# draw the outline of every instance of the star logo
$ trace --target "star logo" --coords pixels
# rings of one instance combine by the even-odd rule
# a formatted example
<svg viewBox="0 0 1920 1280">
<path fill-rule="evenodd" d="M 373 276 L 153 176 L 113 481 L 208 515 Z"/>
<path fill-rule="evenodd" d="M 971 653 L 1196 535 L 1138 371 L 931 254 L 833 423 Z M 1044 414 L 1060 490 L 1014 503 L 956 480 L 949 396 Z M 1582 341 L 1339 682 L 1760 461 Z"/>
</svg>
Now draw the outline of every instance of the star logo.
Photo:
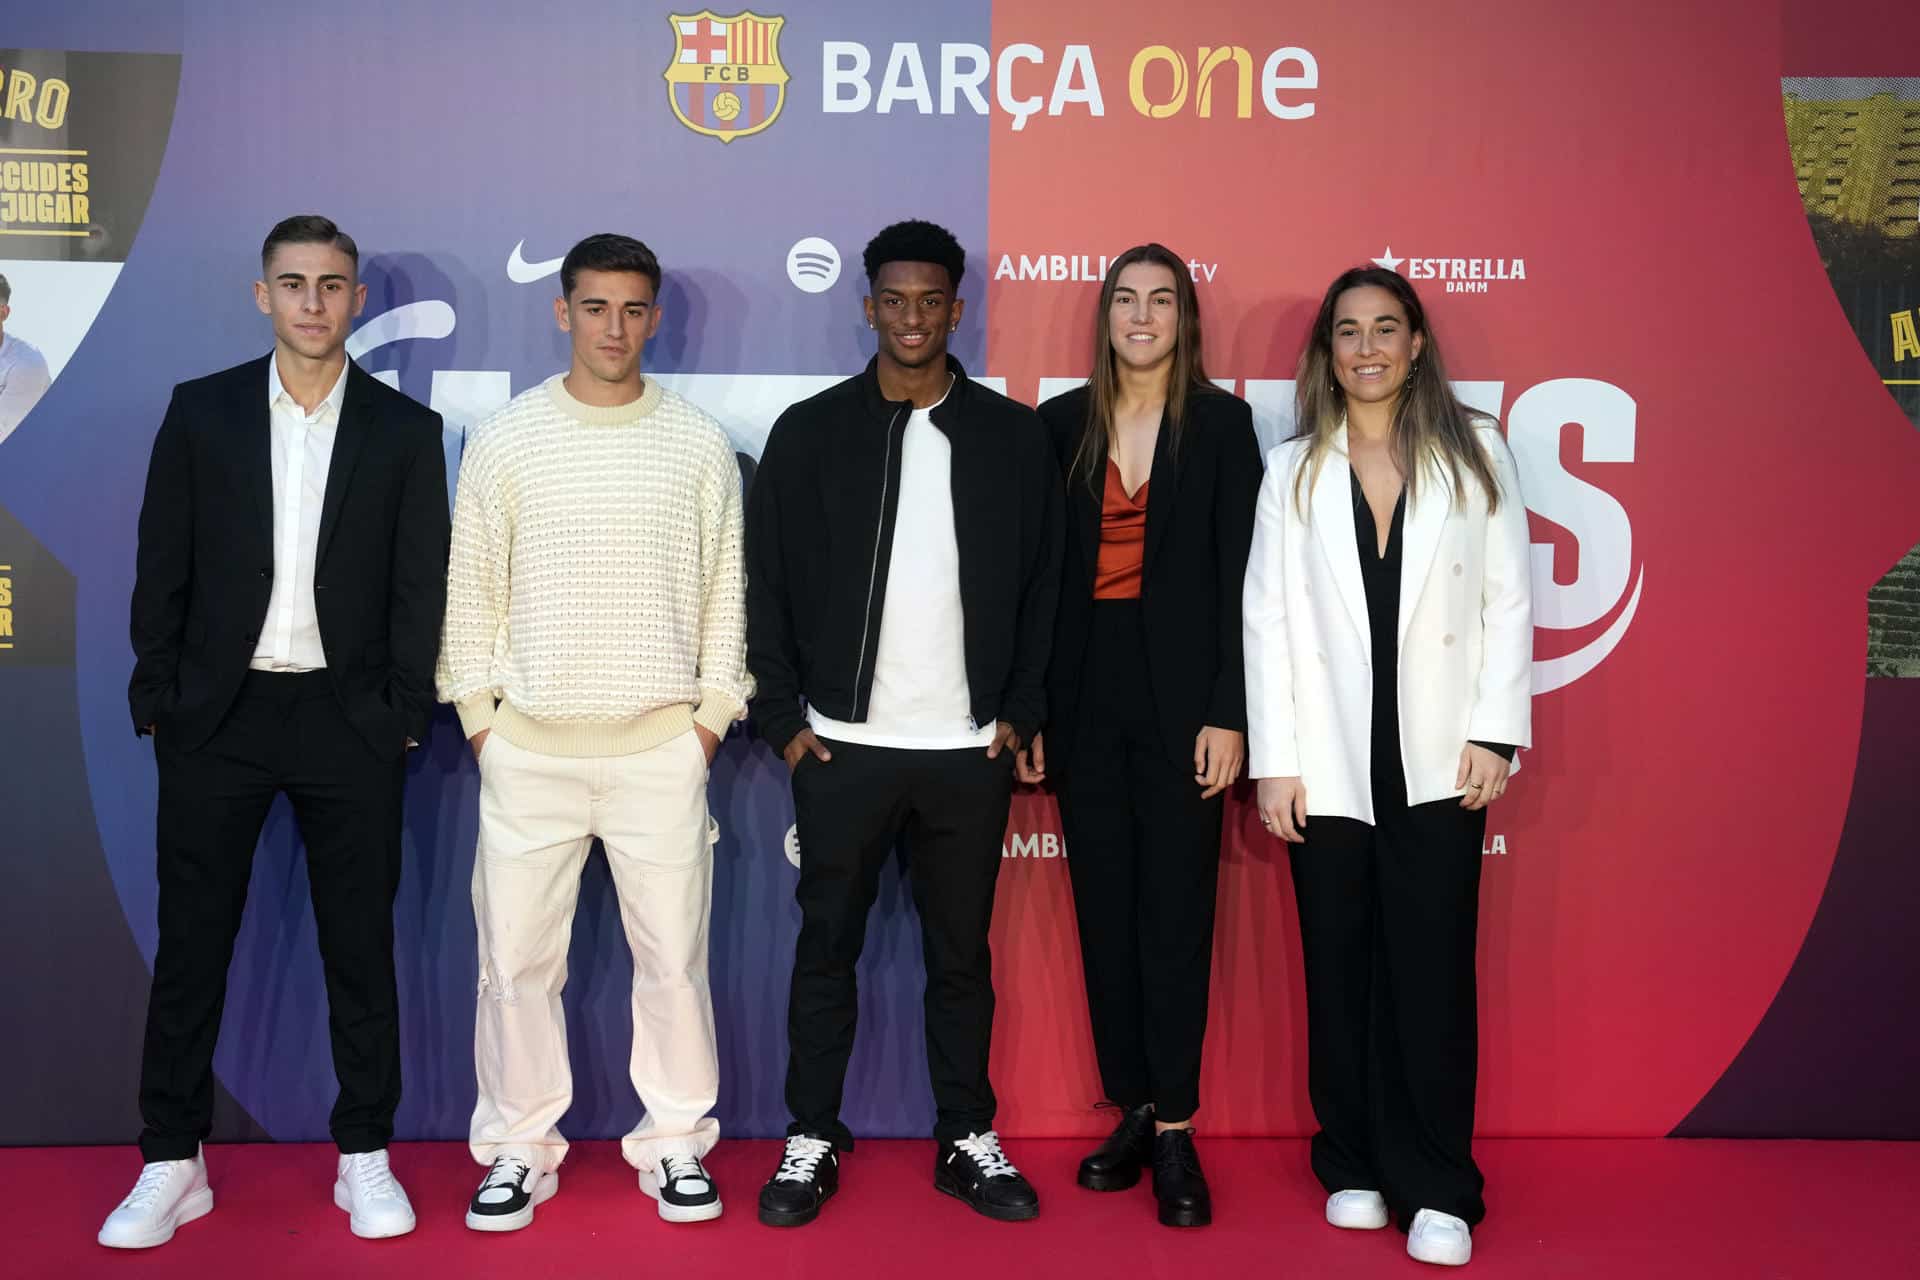
<svg viewBox="0 0 1920 1280">
<path fill-rule="evenodd" d="M 1398 271 L 1401 265 L 1405 261 L 1404 257 L 1397 257 L 1392 254 L 1390 243 L 1381 255 L 1372 259 L 1375 264 L 1388 270 Z"/>
</svg>

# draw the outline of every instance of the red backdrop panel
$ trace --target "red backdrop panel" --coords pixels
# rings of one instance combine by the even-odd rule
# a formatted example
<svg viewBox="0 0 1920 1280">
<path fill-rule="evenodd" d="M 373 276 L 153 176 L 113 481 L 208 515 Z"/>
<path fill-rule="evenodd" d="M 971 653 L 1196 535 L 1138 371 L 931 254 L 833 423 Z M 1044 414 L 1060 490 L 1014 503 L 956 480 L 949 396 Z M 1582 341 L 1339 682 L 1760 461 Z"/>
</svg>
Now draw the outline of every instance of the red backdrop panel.
<svg viewBox="0 0 1920 1280">
<path fill-rule="evenodd" d="M 1039 254 L 1100 256 L 1152 238 L 1217 269 L 1201 286 L 1210 374 L 1238 380 L 1287 378 L 1321 287 L 1342 268 L 1378 256 L 1523 260 L 1526 276 L 1460 295 L 1418 279 L 1458 380 L 1500 382 L 1502 419 L 1529 390 L 1570 378 L 1607 384 L 1632 399 L 1631 433 L 1580 420 L 1591 395 L 1534 399 L 1527 449 L 1554 484 L 1529 495 L 1537 543 L 1553 552 L 1542 598 L 1622 562 L 1645 590 L 1622 640 L 1589 674 L 1535 698 L 1535 750 L 1490 824 L 1508 852 L 1486 858 L 1483 897 L 1481 1130 L 1490 1133 L 1662 1134 L 1688 1112 L 1740 1049 L 1789 968 L 1826 879 L 1848 793 L 1860 717 L 1865 590 L 1919 535 L 1920 440 L 1872 377 L 1813 252 L 1783 137 L 1780 31 L 1651 3 L 1581 8 L 1504 3 L 1377 14 L 1300 6 L 1001 3 L 992 42 L 1037 45 L 1047 62 L 1014 69 L 1012 96 L 1049 95 L 1067 45 L 1091 45 L 1105 112 L 1068 102 L 1059 116 L 994 117 L 989 267 Z M 1309 1132 L 1298 941 L 1284 857 L 1240 799 L 1230 808 L 1201 1123 L 1214 1132 Z M 1101 1127 L 1065 865 L 1056 858 L 1008 859 L 995 923 L 1001 1009 L 994 1061 L 1009 1131 L 1089 1133 Z M 1086 375 L 1095 284 L 1007 278 L 989 287 L 990 367 L 1026 398 L 1044 378 Z M 1319 66 L 1311 118 L 1276 120 L 1254 92 L 1251 118 L 1237 119 L 1231 73 L 1216 80 L 1212 119 L 1197 116 L 1192 78 L 1203 46 L 1245 47 L 1257 73 L 1273 49 L 1305 47 Z M 1157 44 L 1181 53 L 1191 76 L 1185 108 L 1164 120 L 1142 117 L 1127 92 L 1134 54 Z M 1581 481 L 1609 495 L 1625 517 L 1579 529 L 1540 510 Z M 1591 645 L 1627 608 L 1626 592 L 1600 617 L 1538 636 L 1543 660 Z M 1009 839 L 1059 831 L 1050 800 L 1018 799 Z M 1164 62 L 1144 82 L 1155 102 L 1174 94 Z"/>
</svg>

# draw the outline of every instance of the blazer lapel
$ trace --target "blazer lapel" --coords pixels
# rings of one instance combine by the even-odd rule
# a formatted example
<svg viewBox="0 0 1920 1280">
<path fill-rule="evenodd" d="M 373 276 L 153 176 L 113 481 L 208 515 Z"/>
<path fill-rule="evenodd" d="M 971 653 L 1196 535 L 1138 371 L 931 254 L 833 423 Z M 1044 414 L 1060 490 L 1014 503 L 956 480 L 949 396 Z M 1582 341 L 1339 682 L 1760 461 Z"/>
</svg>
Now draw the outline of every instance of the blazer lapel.
<svg viewBox="0 0 1920 1280">
<path fill-rule="evenodd" d="M 1431 461 L 1426 464 L 1417 500 L 1410 495 L 1403 529 L 1402 565 L 1397 626 L 1398 642 L 1403 645 L 1411 618 L 1429 574 L 1452 502 L 1452 487 L 1444 469 Z"/>
<path fill-rule="evenodd" d="M 1072 520 L 1072 531 L 1079 541 L 1086 588 L 1090 593 L 1096 574 L 1101 525 L 1105 475 L 1108 455 L 1104 445 L 1097 450 L 1092 471 L 1093 490 L 1089 490 L 1087 478 L 1075 469 L 1070 475 L 1068 497 Z"/>
<path fill-rule="evenodd" d="M 1178 465 L 1172 453 L 1169 424 L 1164 410 L 1150 470 L 1146 522 L 1147 527 L 1143 557 L 1143 576 L 1150 569 L 1177 507 Z"/>
<path fill-rule="evenodd" d="M 1344 424 L 1337 432 L 1312 489 L 1310 505 L 1313 528 L 1332 569 L 1341 600 L 1371 662 L 1371 638 L 1352 498 L 1352 471 L 1346 457 L 1347 433 Z"/>
<path fill-rule="evenodd" d="M 369 419 L 373 408 L 367 384 L 372 380 L 349 360 L 347 381 L 329 465 L 328 476 L 323 498 L 315 559 L 316 569 L 323 563 L 332 534 L 338 522 L 346 489 L 370 428 Z"/>
<path fill-rule="evenodd" d="M 268 398 L 268 362 L 274 358 L 270 353 L 266 359 L 258 362 L 253 376 L 244 377 L 237 383 L 242 401 L 235 406 L 233 421 L 242 425 L 234 456 L 239 472 L 241 490 L 247 495 L 252 531 L 265 563 L 271 563 L 274 545 L 274 499 L 271 455 L 272 425 Z"/>
</svg>

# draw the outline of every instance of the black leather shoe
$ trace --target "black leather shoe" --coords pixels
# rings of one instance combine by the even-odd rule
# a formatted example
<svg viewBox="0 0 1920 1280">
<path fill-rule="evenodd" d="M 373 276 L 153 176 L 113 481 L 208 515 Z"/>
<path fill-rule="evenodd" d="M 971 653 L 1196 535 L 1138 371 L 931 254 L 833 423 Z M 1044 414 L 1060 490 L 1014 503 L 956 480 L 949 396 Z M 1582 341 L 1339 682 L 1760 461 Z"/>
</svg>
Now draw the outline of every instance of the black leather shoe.
<svg viewBox="0 0 1920 1280">
<path fill-rule="evenodd" d="M 1211 1221 L 1210 1194 L 1199 1162 L 1191 1130 L 1169 1129 L 1157 1135 L 1153 1143 L 1153 1188 L 1158 1204 L 1158 1220 L 1164 1225 L 1179 1227 L 1207 1226 Z"/>
<path fill-rule="evenodd" d="M 942 1142 L 937 1146 L 934 1179 L 935 1190 L 962 1200 L 977 1212 L 998 1221 L 1021 1221 L 1037 1217 L 1039 1207 L 1037 1192 L 1008 1160 L 1001 1149 L 997 1133 L 990 1131 L 953 1142 Z"/>
<path fill-rule="evenodd" d="M 800 1134 L 787 1137 L 780 1167 L 762 1189 L 759 1197 L 758 1217 L 763 1224 L 779 1227 L 799 1226 L 811 1222 L 818 1214 L 821 1206 L 836 1193 L 838 1182 L 837 1154 L 831 1141 L 814 1134 Z"/>
<path fill-rule="evenodd" d="M 1077 1178 L 1079 1185 L 1095 1191 L 1121 1191 L 1138 1184 L 1143 1167 L 1151 1160 L 1153 1148 L 1154 1114 L 1151 1104 L 1144 1105 L 1123 1112 L 1122 1118 L 1110 1136 L 1091 1154 L 1080 1163 Z"/>
</svg>

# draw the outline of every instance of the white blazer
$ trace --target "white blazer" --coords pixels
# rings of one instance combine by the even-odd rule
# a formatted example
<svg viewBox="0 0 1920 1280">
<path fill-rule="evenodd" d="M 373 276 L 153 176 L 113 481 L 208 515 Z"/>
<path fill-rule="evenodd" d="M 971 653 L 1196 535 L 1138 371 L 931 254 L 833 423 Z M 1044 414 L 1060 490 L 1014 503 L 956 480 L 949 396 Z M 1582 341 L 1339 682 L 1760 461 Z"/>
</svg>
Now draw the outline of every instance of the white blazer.
<svg viewBox="0 0 1920 1280">
<path fill-rule="evenodd" d="M 1307 440 L 1284 441 L 1269 453 L 1244 586 L 1243 617 L 1251 777 L 1301 777 L 1309 813 L 1375 822 L 1369 769 L 1372 705 L 1371 645 L 1343 424 L 1313 486 L 1304 521 L 1294 500 L 1294 477 L 1307 455 Z M 1464 507 L 1456 507 L 1446 473 L 1433 463 L 1404 515 L 1398 627 L 1398 695 L 1402 761 L 1410 805 L 1463 794 L 1455 784 L 1461 750 L 1470 739 L 1530 747 L 1532 656 L 1529 531 L 1514 459 L 1498 427 L 1488 420 L 1478 427 L 1501 491 L 1499 511 L 1489 516 L 1485 494 L 1469 476 Z"/>
</svg>

